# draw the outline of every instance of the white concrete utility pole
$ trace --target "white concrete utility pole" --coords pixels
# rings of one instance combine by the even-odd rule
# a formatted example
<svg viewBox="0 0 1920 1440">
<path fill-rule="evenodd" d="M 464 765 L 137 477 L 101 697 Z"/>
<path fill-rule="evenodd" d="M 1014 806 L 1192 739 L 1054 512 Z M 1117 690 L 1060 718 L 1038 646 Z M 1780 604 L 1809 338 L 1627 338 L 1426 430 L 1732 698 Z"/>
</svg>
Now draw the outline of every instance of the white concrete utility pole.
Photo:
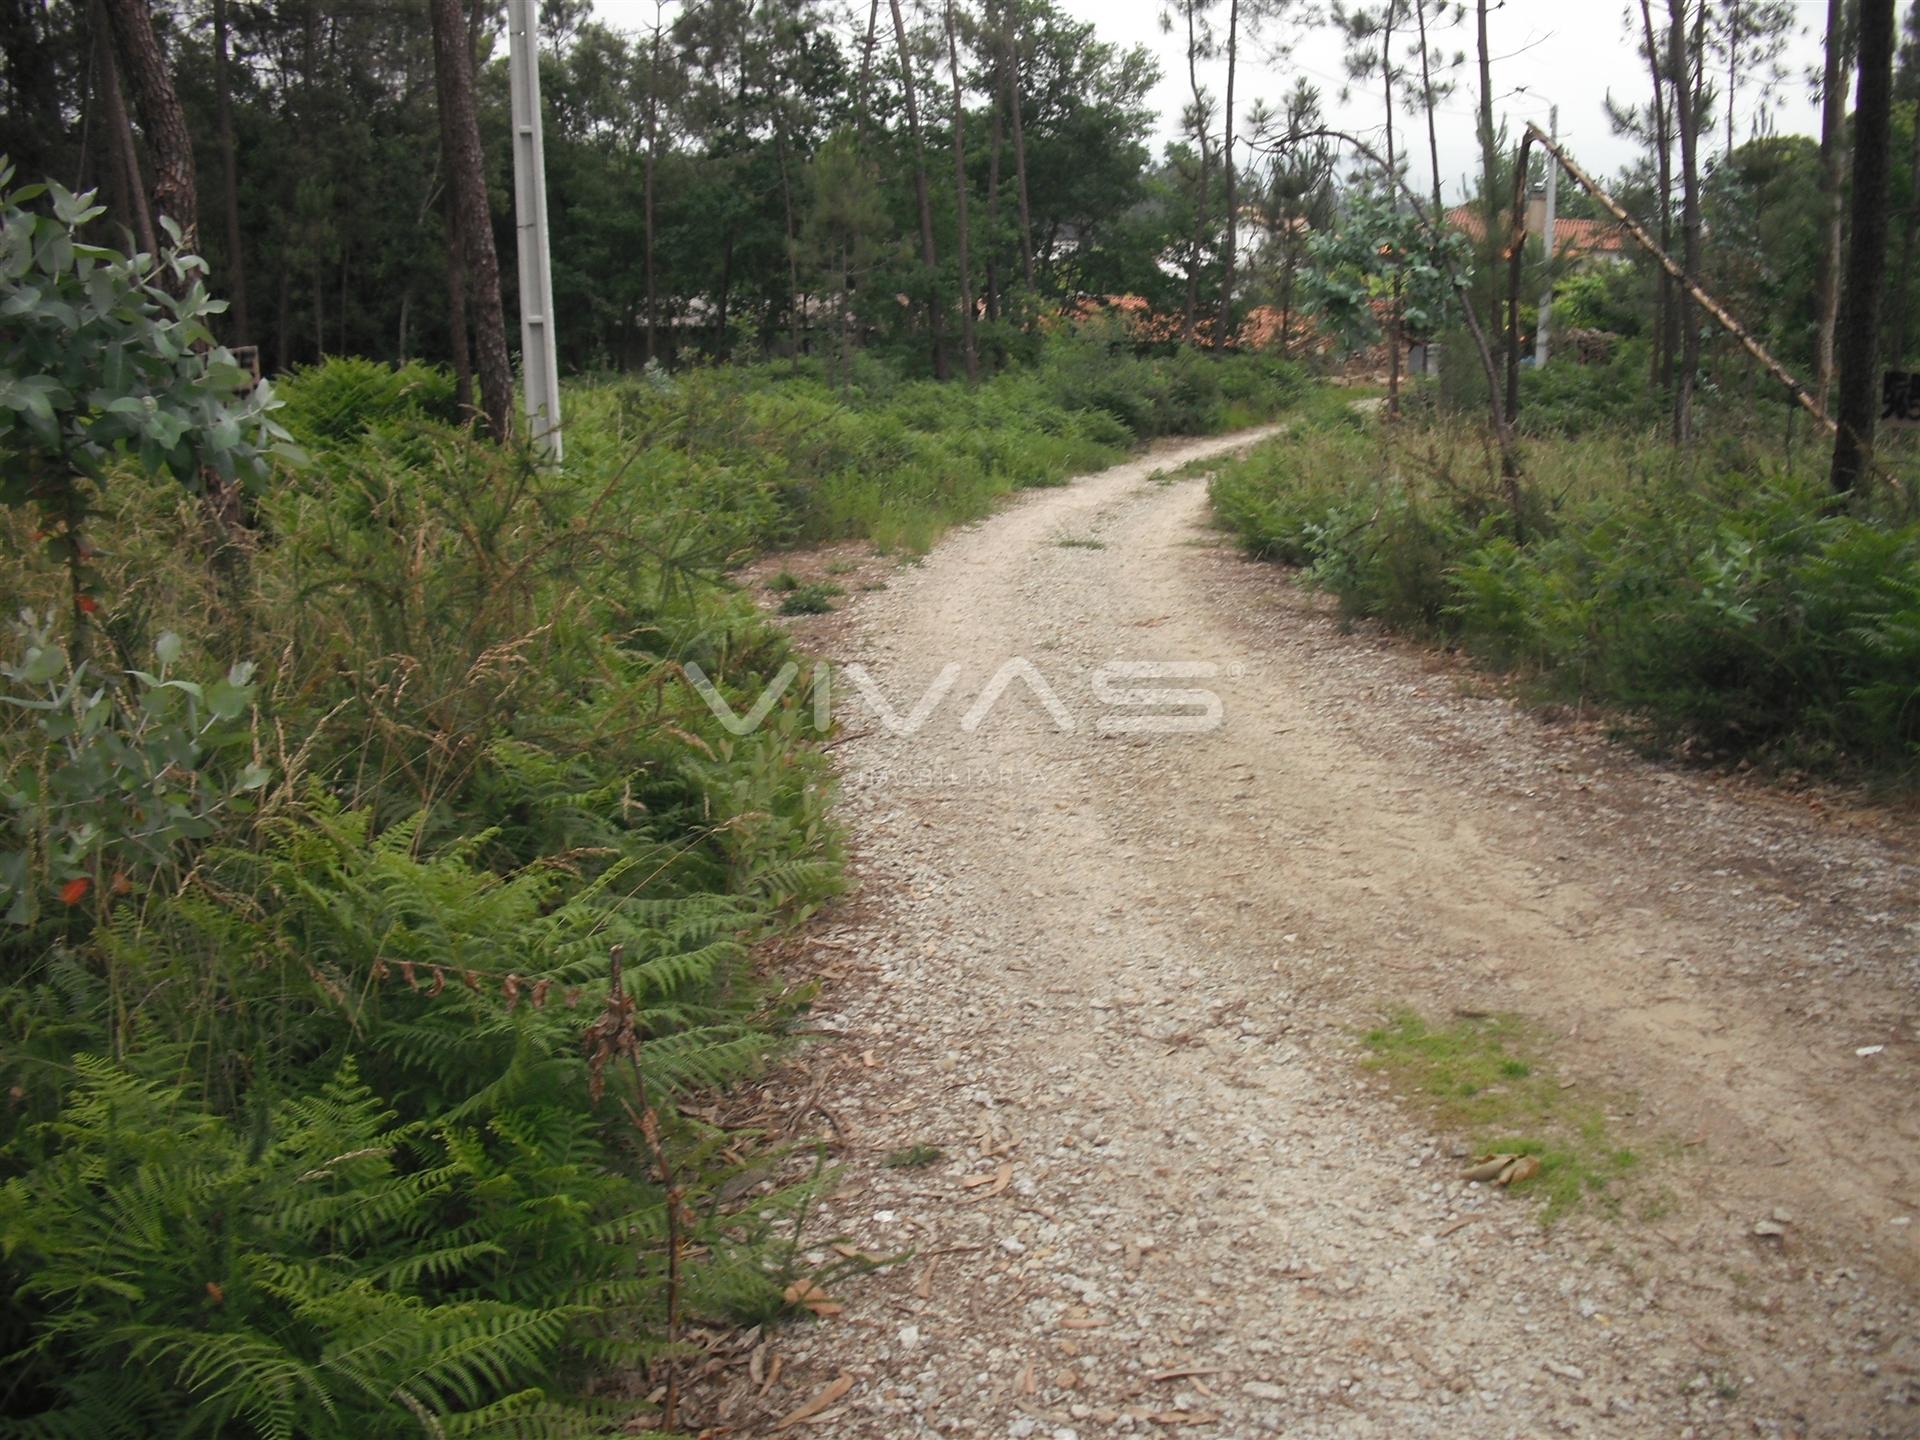
<svg viewBox="0 0 1920 1440">
<path fill-rule="evenodd" d="M 1553 297 L 1552 265 L 1556 254 L 1558 161 L 1550 153 L 1547 162 L 1545 213 L 1543 245 L 1547 264 L 1546 277 L 1538 311 L 1535 354 L 1536 369 L 1547 365 L 1549 350 L 1550 315 Z M 1553 141 L 1558 142 L 1558 108 L 1556 104 L 1550 110 L 1550 128 Z"/>
<path fill-rule="evenodd" d="M 523 375 L 528 430 L 534 444 L 556 463 L 562 458 L 561 418 L 548 231 L 539 78 L 539 0 L 508 0 L 508 25 L 510 41 L 510 79 Z"/>
</svg>

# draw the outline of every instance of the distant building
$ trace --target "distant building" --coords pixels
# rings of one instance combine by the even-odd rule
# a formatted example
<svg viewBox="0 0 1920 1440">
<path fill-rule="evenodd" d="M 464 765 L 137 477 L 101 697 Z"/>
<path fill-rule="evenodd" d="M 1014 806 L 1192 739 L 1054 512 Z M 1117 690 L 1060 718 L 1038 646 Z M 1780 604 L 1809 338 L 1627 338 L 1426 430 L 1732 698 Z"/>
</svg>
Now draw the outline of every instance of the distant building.
<svg viewBox="0 0 1920 1440">
<path fill-rule="evenodd" d="M 1613 221 L 1556 217 L 1553 253 L 1558 257 L 1622 263 L 1630 257 L 1629 238 L 1625 228 Z M 1479 206 L 1461 205 L 1448 210 L 1445 217 L 1448 226 L 1480 244 L 1485 238 L 1485 214 Z M 1537 190 L 1530 198 L 1527 210 L 1527 232 L 1529 236 L 1540 236 L 1545 230 L 1545 194 Z M 1505 223 L 1506 216 L 1503 210 L 1500 220 Z"/>
</svg>

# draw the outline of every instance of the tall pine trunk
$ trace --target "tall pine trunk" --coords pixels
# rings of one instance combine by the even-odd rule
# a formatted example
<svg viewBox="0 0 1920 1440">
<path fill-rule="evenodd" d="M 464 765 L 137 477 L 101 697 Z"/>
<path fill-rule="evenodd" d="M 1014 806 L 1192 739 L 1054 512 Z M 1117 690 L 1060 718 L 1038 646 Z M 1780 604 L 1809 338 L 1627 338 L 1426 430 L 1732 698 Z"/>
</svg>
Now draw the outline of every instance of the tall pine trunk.
<svg viewBox="0 0 1920 1440">
<path fill-rule="evenodd" d="M 1889 341 L 1887 360 L 1893 367 L 1904 367 L 1909 333 L 1910 280 L 1920 246 L 1920 106 L 1916 106 L 1909 172 L 1909 202 L 1905 215 L 1901 258 L 1892 310 L 1893 328 Z"/>
<path fill-rule="evenodd" d="M 645 357 L 650 364 L 656 360 L 658 316 L 656 268 L 656 177 L 658 153 L 658 110 L 659 58 L 662 26 L 660 12 L 656 8 L 656 22 L 652 33 L 648 77 L 648 98 L 646 118 L 647 146 L 644 163 L 643 235 L 646 320 L 645 331 Z"/>
<path fill-rule="evenodd" d="M 1663 254 L 1672 252 L 1672 214 L 1673 192 L 1672 159 L 1673 138 L 1669 80 L 1661 66 L 1659 41 L 1652 17 L 1651 0 L 1640 0 L 1644 46 L 1652 81 L 1652 117 L 1658 181 L 1658 235 Z M 1652 384 L 1660 394 L 1670 394 L 1673 386 L 1678 337 L 1677 296 L 1672 278 L 1662 266 L 1659 275 L 1655 338 L 1652 362 Z"/>
<path fill-rule="evenodd" d="M 1682 161 L 1682 220 L 1684 239 L 1683 271 L 1689 284 L 1698 285 L 1702 233 L 1698 165 L 1699 130 L 1692 49 L 1687 36 L 1687 0 L 1668 0 L 1670 25 L 1669 44 L 1670 72 Z M 1676 444 L 1685 445 L 1691 441 L 1693 400 L 1700 358 L 1700 325 L 1692 301 L 1683 295 L 1676 299 L 1682 322 L 1680 367 L 1673 399 L 1673 433 Z"/>
<path fill-rule="evenodd" d="M 1230 342 L 1233 326 L 1233 297 L 1237 256 L 1236 164 L 1234 156 L 1234 114 L 1239 0 L 1230 0 L 1226 58 L 1227 62 L 1225 91 L 1223 159 L 1223 188 L 1225 212 L 1225 242 L 1222 284 L 1217 328 L 1213 338 L 1215 350 L 1225 349 Z"/>
<path fill-rule="evenodd" d="M 999 252 L 999 199 L 1004 131 L 1003 99 L 1005 90 L 1002 69 L 996 60 L 993 76 L 993 96 L 991 108 L 990 145 L 987 191 L 987 229 L 989 244 L 984 265 L 986 318 L 992 323 L 1000 319 Z"/>
<path fill-rule="evenodd" d="M 1396 212 L 1399 208 L 1394 122 L 1395 107 L 1392 62 L 1392 38 L 1399 0 L 1388 0 L 1384 15 L 1382 62 L 1386 118 L 1385 139 L 1388 174 L 1387 182 L 1389 204 Z M 1404 256 L 1396 256 L 1388 321 L 1389 379 L 1386 413 L 1389 417 L 1398 416 L 1401 382 L 1402 342 L 1401 314 L 1403 289 L 1402 274 Z"/>
<path fill-rule="evenodd" d="M 925 147 L 919 120 L 910 47 L 899 0 L 888 0 L 895 31 L 905 102 L 914 154 L 915 186 L 923 260 L 929 292 L 927 303 L 933 367 L 936 379 L 944 381 L 950 376 L 943 340 L 939 295 L 937 249 L 934 234 Z"/>
<path fill-rule="evenodd" d="M 118 54 L 144 132 L 152 168 L 152 207 L 157 218 L 171 219 L 182 231 L 182 245 L 190 251 L 196 248 L 199 234 L 195 164 L 191 136 L 145 0 L 101 0 L 109 21 Z"/>
<path fill-rule="evenodd" d="M 1833 490 L 1844 495 L 1858 488 L 1871 466 L 1879 397 L 1879 321 L 1885 289 L 1885 263 L 1889 225 L 1891 98 L 1894 40 L 1894 0 L 1859 0 L 1858 81 L 1855 106 L 1849 247 L 1840 312 L 1836 418 L 1838 428 L 1830 477 Z"/>
<path fill-rule="evenodd" d="M 214 0 L 215 72 L 218 140 L 222 158 L 227 267 L 222 286 L 229 298 L 231 330 L 237 344 L 252 341 L 248 304 L 239 207 L 236 146 L 233 130 L 229 82 L 230 62 L 226 0 Z"/>
<path fill-rule="evenodd" d="M 467 271 L 459 228 L 455 216 L 450 191 L 444 202 L 445 243 L 447 255 L 446 272 L 449 308 L 449 345 L 454 367 L 456 412 L 464 424 L 472 417 L 474 398 L 472 349 L 467 318 Z"/>
<path fill-rule="evenodd" d="M 1199 298 L 1199 276 L 1208 220 L 1208 193 L 1212 166 L 1202 89 L 1198 77 L 1199 40 L 1196 31 L 1196 0 L 1183 0 L 1187 34 L 1187 62 L 1195 119 L 1194 130 L 1199 159 L 1195 187 L 1193 226 L 1190 241 L 1181 342 L 1191 345 L 1194 340 Z"/>
<path fill-rule="evenodd" d="M 1437 139 L 1436 98 L 1432 76 L 1427 23 L 1426 0 L 1416 0 L 1416 6 L 1422 73 L 1423 99 L 1426 112 L 1430 164 L 1432 169 L 1432 222 L 1436 226 L 1445 223 Z"/>
<path fill-rule="evenodd" d="M 974 305 L 969 255 L 968 185 L 965 148 L 965 114 L 958 58 L 955 15 L 952 0 L 946 0 L 945 21 L 952 90 L 952 112 L 956 210 L 956 255 L 960 304 L 963 359 L 968 381 L 972 383 L 978 381 L 978 358 L 976 344 Z"/>
<path fill-rule="evenodd" d="M 1845 158 L 1845 0 L 1828 0 L 1825 36 L 1822 119 L 1819 147 L 1823 234 L 1816 281 L 1816 366 L 1814 394 L 1822 407 L 1826 408 L 1833 380 L 1844 235 L 1843 229 Z"/>
<path fill-rule="evenodd" d="M 1016 169 L 1017 203 L 1021 245 L 1023 279 L 1031 307 L 1036 289 L 1026 150 L 1024 145 L 1022 67 L 1018 25 L 1017 0 L 1006 0 L 1003 16 L 1007 25 L 1008 82 L 1010 89 L 1010 116 Z"/>
<path fill-rule="evenodd" d="M 473 89 L 472 51 L 461 0 L 429 0 L 439 97 L 441 141 L 449 183 L 450 208 L 466 268 L 481 409 L 492 435 L 503 441 L 512 436 L 512 377 L 505 331 L 497 251 L 495 247 Z"/>
<path fill-rule="evenodd" d="M 1496 236 L 1499 232 L 1498 135 L 1494 125 L 1487 15 L 1487 0 L 1477 0 L 1477 52 L 1479 79 L 1479 113 L 1477 129 L 1482 161 L 1483 221 L 1484 243 L 1489 257 L 1498 255 Z M 1477 266 L 1487 275 L 1483 314 L 1487 316 L 1486 334 L 1494 334 L 1498 323 L 1498 296 L 1496 266 L 1487 263 Z M 1498 408 L 1499 396 L 1494 396 L 1491 402 Z"/>
<path fill-rule="evenodd" d="M 91 13 L 96 25 L 96 64 L 99 75 L 97 90 L 103 112 L 102 119 L 108 133 L 110 192 L 119 198 L 118 218 L 127 225 L 141 251 L 151 254 L 157 252 L 157 236 L 134 141 L 131 124 L 118 74 L 119 68 L 105 14 L 96 1 Z"/>
</svg>

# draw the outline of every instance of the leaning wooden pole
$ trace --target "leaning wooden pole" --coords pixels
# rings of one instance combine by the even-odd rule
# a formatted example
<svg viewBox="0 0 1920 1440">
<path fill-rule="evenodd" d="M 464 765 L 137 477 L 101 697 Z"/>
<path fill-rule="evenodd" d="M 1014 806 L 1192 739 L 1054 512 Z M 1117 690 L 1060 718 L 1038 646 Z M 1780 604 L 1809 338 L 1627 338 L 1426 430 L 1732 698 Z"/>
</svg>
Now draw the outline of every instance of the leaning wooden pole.
<svg viewBox="0 0 1920 1440">
<path fill-rule="evenodd" d="M 1529 121 L 1519 157 L 1523 175 L 1529 145 L 1537 141 L 1587 193 L 1595 199 L 1695 302 L 1758 363 L 1830 434 L 1837 433 L 1837 424 L 1809 389 L 1738 322 L 1718 301 L 1687 276 L 1684 270 L 1613 197 L 1569 157 L 1545 132 Z M 1517 316 L 1521 269 L 1519 259 L 1525 241 L 1524 214 L 1514 217 L 1509 252 L 1509 316 Z M 1509 350 L 1509 376 L 1517 376 L 1517 355 Z"/>
</svg>

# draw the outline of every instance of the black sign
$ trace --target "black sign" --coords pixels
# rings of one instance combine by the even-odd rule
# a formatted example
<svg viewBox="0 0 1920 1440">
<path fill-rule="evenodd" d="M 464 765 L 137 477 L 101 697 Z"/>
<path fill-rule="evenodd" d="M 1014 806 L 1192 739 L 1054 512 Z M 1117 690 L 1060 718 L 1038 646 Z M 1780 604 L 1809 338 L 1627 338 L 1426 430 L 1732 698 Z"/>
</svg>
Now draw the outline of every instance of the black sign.
<svg viewBox="0 0 1920 1440">
<path fill-rule="evenodd" d="M 1881 423 L 1894 425 L 1920 425 L 1920 374 L 1897 371 L 1886 371 L 1883 377 Z"/>
</svg>

